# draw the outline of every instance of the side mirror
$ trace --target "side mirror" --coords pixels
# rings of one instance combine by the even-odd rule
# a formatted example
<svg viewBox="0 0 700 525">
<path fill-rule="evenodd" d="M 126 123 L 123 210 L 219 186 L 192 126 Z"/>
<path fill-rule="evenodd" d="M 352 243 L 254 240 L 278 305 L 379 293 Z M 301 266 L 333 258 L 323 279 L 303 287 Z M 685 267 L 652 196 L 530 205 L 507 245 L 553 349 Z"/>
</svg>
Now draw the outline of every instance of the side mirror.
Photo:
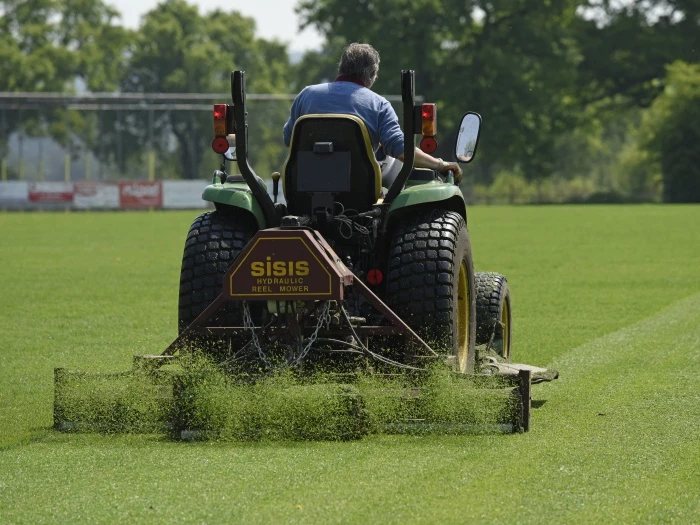
<svg viewBox="0 0 700 525">
<path fill-rule="evenodd" d="M 481 116 L 473 112 L 467 112 L 463 117 L 461 123 L 455 146 L 455 158 L 462 163 L 467 163 L 473 160 L 477 148 L 481 121 Z"/>
</svg>

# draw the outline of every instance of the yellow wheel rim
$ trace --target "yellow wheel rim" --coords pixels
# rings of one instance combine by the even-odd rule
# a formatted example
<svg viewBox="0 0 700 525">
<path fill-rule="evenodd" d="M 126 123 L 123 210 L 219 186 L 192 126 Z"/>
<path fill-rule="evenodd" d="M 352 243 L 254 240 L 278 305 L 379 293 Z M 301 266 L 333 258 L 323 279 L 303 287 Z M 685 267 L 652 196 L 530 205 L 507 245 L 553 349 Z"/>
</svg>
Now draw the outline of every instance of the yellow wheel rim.
<svg viewBox="0 0 700 525">
<path fill-rule="evenodd" d="M 459 370 L 463 371 L 466 369 L 469 347 L 470 307 L 471 301 L 469 288 L 466 262 L 462 261 L 460 267 L 458 283 L 457 307 L 457 336 L 457 358 Z"/>
<path fill-rule="evenodd" d="M 506 296 L 500 313 L 500 320 L 503 332 L 503 358 L 510 359 L 510 352 L 511 322 L 509 297 Z"/>
</svg>

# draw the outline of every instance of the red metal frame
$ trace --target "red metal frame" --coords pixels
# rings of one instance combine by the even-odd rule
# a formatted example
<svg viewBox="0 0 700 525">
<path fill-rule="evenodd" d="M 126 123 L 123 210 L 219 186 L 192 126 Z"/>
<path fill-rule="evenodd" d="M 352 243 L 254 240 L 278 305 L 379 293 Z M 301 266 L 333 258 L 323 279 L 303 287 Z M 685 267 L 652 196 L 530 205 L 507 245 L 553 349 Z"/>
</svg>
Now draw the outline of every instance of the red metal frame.
<svg viewBox="0 0 700 525">
<path fill-rule="evenodd" d="M 193 339 L 196 334 L 206 333 L 226 335 L 243 332 L 244 327 L 212 327 L 205 324 L 225 303 L 238 299 L 231 296 L 230 289 L 230 282 L 236 272 L 240 271 L 248 256 L 254 248 L 257 240 L 273 237 L 278 238 L 304 237 L 308 248 L 312 249 L 318 261 L 325 265 L 325 270 L 332 275 L 333 283 L 340 290 L 334 290 L 332 299 L 343 296 L 342 287 L 347 286 L 355 286 L 360 294 L 392 325 L 388 326 L 365 326 L 339 327 L 324 331 L 324 335 L 337 336 L 353 335 L 353 331 L 361 336 L 396 335 L 403 335 L 407 342 L 413 341 L 434 357 L 438 354 L 357 277 L 347 268 L 324 239 L 317 232 L 306 229 L 289 229 L 271 228 L 257 233 L 244 249 L 223 278 L 224 290 L 168 347 L 162 355 L 173 355 L 186 342 Z M 265 330 L 274 333 L 288 332 L 291 327 L 271 326 Z M 300 334 L 309 335 L 312 329 L 299 326 Z M 295 296 L 279 300 L 296 300 Z M 255 327 L 257 331 L 263 327 Z"/>
</svg>

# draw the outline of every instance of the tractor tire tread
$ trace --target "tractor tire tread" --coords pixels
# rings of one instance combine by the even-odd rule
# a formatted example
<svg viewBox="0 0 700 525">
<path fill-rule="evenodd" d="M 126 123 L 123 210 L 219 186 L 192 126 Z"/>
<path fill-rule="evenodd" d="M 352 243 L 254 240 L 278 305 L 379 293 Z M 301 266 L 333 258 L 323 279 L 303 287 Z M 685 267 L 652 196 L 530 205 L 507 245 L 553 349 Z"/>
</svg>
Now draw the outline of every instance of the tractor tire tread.
<svg viewBox="0 0 700 525">
<path fill-rule="evenodd" d="M 186 238 L 181 270 L 179 297 L 179 311 L 178 322 L 179 332 L 185 329 L 223 290 L 223 276 L 257 230 L 254 220 L 245 213 L 210 211 L 200 215 L 193 221 Z M 234 324 L 240 323 L 240 306 L 236 303 L 228 303 L 212 321 L 211 325 Z"/>
<path fill-rule="evenodd" d="M 501 305 L 507 293 L 509 294 L 506 277 L 501 274 L 493 272 L 475 272 L 477 324 L 476 345 L 488 344 L 493 332 L 495 322 L 499 321 L 501 314 Z"/>
<path fill-rule="evenodd" d="M 459 257 L 457 241 L 461 231 L 466 225 L 464 218 L 458 213 L 441 209 L 425 211 L 398 225 L 393 232 L 389 252 L 386 292 L 386 303 L 429 344 L 450 348 L 452 344 L 452 332 L 444 328 L 453 324 L 454 298 L 454 261 Z"/>
</svg>

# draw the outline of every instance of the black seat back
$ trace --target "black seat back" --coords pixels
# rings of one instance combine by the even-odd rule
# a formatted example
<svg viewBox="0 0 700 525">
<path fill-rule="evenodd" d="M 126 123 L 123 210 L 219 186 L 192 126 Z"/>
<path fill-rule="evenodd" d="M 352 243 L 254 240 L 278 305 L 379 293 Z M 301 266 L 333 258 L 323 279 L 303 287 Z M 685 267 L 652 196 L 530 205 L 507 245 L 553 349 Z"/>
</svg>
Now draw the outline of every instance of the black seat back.
<svg viewBox="0 0 700 525">
<path fill-rule="evenodd" d="M 335 115 L 304 115 L 295 122 L 290 145 L 289 155 L 284 167 L 283 189 L 289 212 L 295 215 L 310 215 L 319 205 L 324 206 L 329 200 L 339 202 L 347 209 L 365 211 L 380 198 L 381 190 L 381 171 L 375 157 L 371 142 L 364 122 L 357 116 L 339 114 Z"/>
</svg>

